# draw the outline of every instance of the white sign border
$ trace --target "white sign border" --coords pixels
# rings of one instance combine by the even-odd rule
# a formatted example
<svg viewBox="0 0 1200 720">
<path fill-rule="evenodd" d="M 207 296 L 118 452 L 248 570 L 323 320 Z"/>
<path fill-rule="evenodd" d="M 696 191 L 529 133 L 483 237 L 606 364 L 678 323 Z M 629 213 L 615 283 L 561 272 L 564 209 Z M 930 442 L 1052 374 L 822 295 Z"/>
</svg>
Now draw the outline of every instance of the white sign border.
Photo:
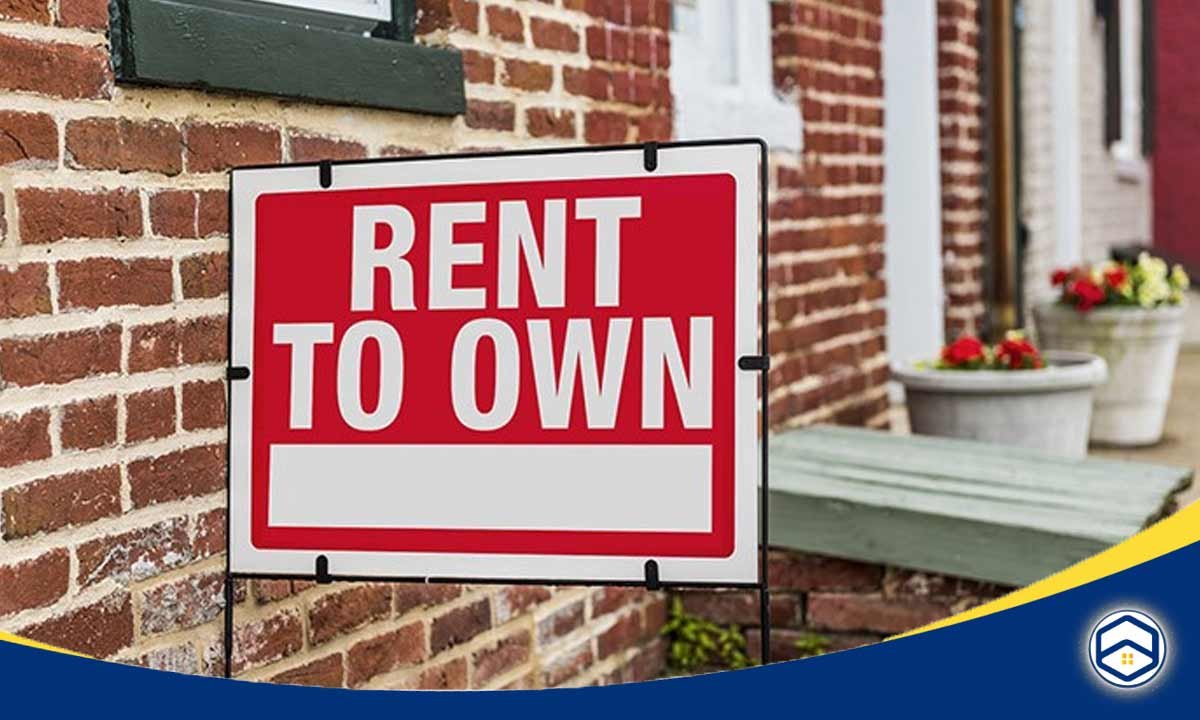
<svg viewBox="0 0 1200 720">
<path fill-rule="evenodd" d="M 718 584 L 756 586 L 760 580 L 758 483 L 757 386 L 762 373 L 737 369 L 738 357 L 759 355 L 759 305 L 762 291 L 759 268 L 762 186 L 761 163 L 766 163 L 765 148 L 759 140 L 663 144 L 658 147 L 655 177 L 720 173 L 732 175 L 736 184 L 735 353 L 724 365 L 734 376 L 735 533 L 733 554 L 719 558 L 645 557 L 641 556 L 431 553 L 258 549 L 251 544 L 250 455 L 252 419 L 255 207 L 260 195 L 321 189 L 317 164 L 244 168 L 231 170 L 230 197 L 231 223 L 230 366 L 250 369 L 250 379 L 230 381 L 228 548 L 229 572 L 236 576 L 313 576 L 316 556 L 325 554 L 333 577 L 491 582 L 604 583 L 643 583 L 646 562 L 655 559 L 663 585 Z M 642 146 L 622 148 L 572 149 L 342 163 L 332 165 L 333 188 L 340 190 L 381 187 L 428 186 L 475 183 L 637 177 L 646 173 Z"/>
</svg>

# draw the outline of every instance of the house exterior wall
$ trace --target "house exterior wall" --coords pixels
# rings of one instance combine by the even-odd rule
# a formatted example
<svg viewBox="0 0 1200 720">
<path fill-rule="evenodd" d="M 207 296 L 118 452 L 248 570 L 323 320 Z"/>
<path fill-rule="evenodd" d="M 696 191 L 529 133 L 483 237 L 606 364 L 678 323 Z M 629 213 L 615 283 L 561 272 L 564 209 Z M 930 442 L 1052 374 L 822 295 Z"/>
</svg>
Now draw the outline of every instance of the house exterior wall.
<svg viewBox="0 0 1200 720">
<path fill-rule="evenodd" d="M 0 325 L 0 629 L 101 657 L 185 672 L 219 674 L 222 670 L 221 623 L 225 525 L 225 384 L 228 275 L 227 168 L 240 164 L 394 156 L 468 150 L 667 139 L 671 126 L 668 0 L 418 0 L 417 42 L 453 45 L 464 52 L 467 114 L 449 118 L 238 95 L 114 84 L 109 61 L 105 0 L 0 1 Z M 804 156 L 773 153 L 771 187 L 772 425 L 788 426 L 824 420 L 877 425 L 885 423 L 882 256 L 882 126 L 879 0 L 840 3 L 799 0 L 773 3 L 776 83 L 797 90 L 805 119 Z M 353 687 L 537 687 L 604 683 L 653 677 L 662 667 L 664 597 L 638 590 L 249 581 L 237 584 L 234 672 L 240 678 Z"/>
<path fill-rule="evenodd" d="M 1002 585 L 896 567 L 775 548 L 770 555 L 769 576 L 771 580 L 771 651 L 773 660 L 790 660 L 807 656 L 814 648 L 835 652 L 877 642 L 889 636 L 912 630 L 996 598 L 1014 589 Z M 761 636 L 757 595 L 751 591 L 685 591 L 681 594 L 684 611 L 722 625 L 737 625 L 746 635 L 749 656 L 759 657 Z"/>
<path fill-rule="evenodd" d="M 1076 9 L 1078 56 L 1076 64 L 1078 94 L 1078 177 L 1071 173 L 1071 182 L 1077 182 L 1081 203 L 1078 240 L 1079 260 L 1089 263 L 1107 258 L 1113 246 L 1147 242 L 1151 235 L 1152 207 L 1150 168 L 1144 161 L 1122 166 L 1104 143 L 1104 26 L 1091 3 L 1080 2 Z M 1055 46 L 1058 42 L 1053 3 L 1023 2 L 1025 16 L 1020 53 L 1021 79 L 1020 111 L 1022 120 L 1021 191 L 1022 218 L 1029 232 L 1024 261 L 1024 299 L 1027 307 L 1054 294 L 1048 277 L 1060 261 L 1055 210 L 1065 205 L 1055 178 L 1056 166 L 1055 143 L 1062 140 L 1054 132 L 1055 66 Z M 1141 74 L 1133 73 L 1131 92 L 1141 96 Z M 1129 134 L 1139 144 L 1141 135 L 1140 116 Z M 1132 23 L 1140 22 L 1139 13 L 1133 13 Z M 1140 28 L 1133 27 L 1133 37 L 1140 36 Z"/>
<path fill-rule="evenodd" d="M 1154 189 L 1153 243 L 1156 248 L 1187 264 L 1193 275 L 1200 275 L 1200 241 L 1196 233 L 1200 212 L 1200 147 L 1193 141 L 1200 129 L 1200 79 L 1195 71 L 1200 59 L 1200 50 L 1195 41 L 1200 29 L 1200 17 L 1194 5 L 1186 0 L 1157 0 L 1155 7 L 1155 71 L 1158 108 L 1154 115 L 1155 122 L 1154 139 L 1157 147 L 1170 148 L 1170 152 L 1156 152 L 1153 157 Z"/>
<path fill-rule="evenodd" d="M 885 331 L 886 317 L 883 272 L 883 155 L 882 0 L 861 0 L 851 3 L 797 0 L 772 3 L 775 86 L 783 93 L 795 95 L 801 107 L 804 137 L 802 153 L 772 153 L 769 278 L 771 372 L 770 417 L 775 428 L 823 422 L 884 426 L 887 422 Z"/>
<path fill-rule="evenodd" d="M 981 38 L 980 6 L 978 0 L 937 0 L 938 95 L 939 99 L 942 204 L 943 285 L 945 294 L 945 336 L 950 340 L 963 333 L 977 334 L 982 331 L 985 311 L 984 290 L 985 169 L 982 131 L 984 103 L 980 48 Z"/>
</svg>

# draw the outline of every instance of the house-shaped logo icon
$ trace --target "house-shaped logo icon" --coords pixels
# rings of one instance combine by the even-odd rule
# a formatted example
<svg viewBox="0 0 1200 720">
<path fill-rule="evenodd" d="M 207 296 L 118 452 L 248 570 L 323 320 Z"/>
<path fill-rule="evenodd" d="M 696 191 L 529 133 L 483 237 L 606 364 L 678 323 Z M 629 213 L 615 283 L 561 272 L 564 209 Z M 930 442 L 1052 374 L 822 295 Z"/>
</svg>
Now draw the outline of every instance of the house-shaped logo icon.
<svg viewBox="0 0 1200 720">
<path fill-rule="evenodd" d="M 1125 688 L 1138 687 L 1148 683 L 1159 674 L 1166 660 L 1166 639 L 1161 627 L 1154 619 L 1142 612 L 1131 610 L 1120 610 L 1108 614 L 1097 623 L 1089 638 L 1088 649 L 1092 667 L 1101 678 L 1112 685 Z"/>
</svg>

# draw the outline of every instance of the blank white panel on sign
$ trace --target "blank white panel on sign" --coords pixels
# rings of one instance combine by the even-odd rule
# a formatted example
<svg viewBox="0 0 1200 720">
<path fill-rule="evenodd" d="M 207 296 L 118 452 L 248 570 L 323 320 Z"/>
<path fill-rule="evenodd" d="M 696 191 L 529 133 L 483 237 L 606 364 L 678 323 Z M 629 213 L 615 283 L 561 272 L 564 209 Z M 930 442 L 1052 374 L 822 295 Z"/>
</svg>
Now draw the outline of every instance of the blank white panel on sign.
<svg viewBox="0 0 1200 720">
<path fill-rule="evenodd" d="M 711 526 L 711 447 L 704 445 L 435 445 L 273 445 L 271 451 L 270 522 L 277 527 L 308 527 L 445 528 L 503 530 L 657 531 L 708 532 Z"/>
</svg>

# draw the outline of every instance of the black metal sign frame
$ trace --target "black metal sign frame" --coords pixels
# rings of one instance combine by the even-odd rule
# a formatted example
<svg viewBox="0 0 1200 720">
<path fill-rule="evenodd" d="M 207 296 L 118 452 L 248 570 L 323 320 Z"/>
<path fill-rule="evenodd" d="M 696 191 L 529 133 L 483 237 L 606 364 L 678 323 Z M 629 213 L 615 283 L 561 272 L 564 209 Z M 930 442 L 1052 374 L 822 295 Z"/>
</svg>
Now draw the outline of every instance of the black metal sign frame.
<svg viewBox="0 0 1200 720">
<path fill-rule="evenodd" d="M 391 577 L 342 575 L 331 572 L 326 554 L 315 555 L 313 574 L 234 573 L 231 569 L 230 516 L 227 509 L 231 490 L 230 456 L 232 403 L 227 401 L 226 454 L 226 482 L 227 504 L 224 582 L 224 621 L 223 642 L 225 678 L 232 677 L 234 633 L 235 580 L 268 579 L 308 580 L 323 584 L 335 582 L 381 582 L 623 587 L 644 587 L 650 591 L 679 588 L 732 588 L 757 590 L 759 596 L 761 665 L 769 664 L 771 640 L 770 593 L 768 579 L 769 560 L 768 399 L 770 357 L 767 332 L 769 318 L 767 261 L 769 221 L 768 193 L 769 181 L 768 146 L 764 140 L 757 138 L 733 138 L 716 140 L 653 142 L 629 145 L 581 146 L 472 153 L 458 153 L 404 157 L 241 166 L 234 170 L 307 167 L 317 167 L 320 188 L 332 188 L 333 168 L 342 165 L 501 157 L 520 157 L 638 150 L 642 151 L 644 171 L 651 173 L 657 169 L 659 149 L 740 145 L 756 145 L 760 148 L 759 186 L 759 354 L 740 357 L 736 363 L 740 370 L 758 373 L 760 413 L 759 470 L 759 580 L 755 583 L 665 582 L 660 580 L 657 561 L 646 560 L 644 581 L 603 581 L 554 578 L 540 579 L 501 579 L 481 577 Z M 249 368 L 232 365 L 232 325 L 230 321 L 227 330 L 227 392 L 232 393 L 232 383 L 249 379 Z M 228 313 L 233 314 L 234 270 L 232 246 L 233 194 L 229 192 L 230 243 Z"/>
</svg>

